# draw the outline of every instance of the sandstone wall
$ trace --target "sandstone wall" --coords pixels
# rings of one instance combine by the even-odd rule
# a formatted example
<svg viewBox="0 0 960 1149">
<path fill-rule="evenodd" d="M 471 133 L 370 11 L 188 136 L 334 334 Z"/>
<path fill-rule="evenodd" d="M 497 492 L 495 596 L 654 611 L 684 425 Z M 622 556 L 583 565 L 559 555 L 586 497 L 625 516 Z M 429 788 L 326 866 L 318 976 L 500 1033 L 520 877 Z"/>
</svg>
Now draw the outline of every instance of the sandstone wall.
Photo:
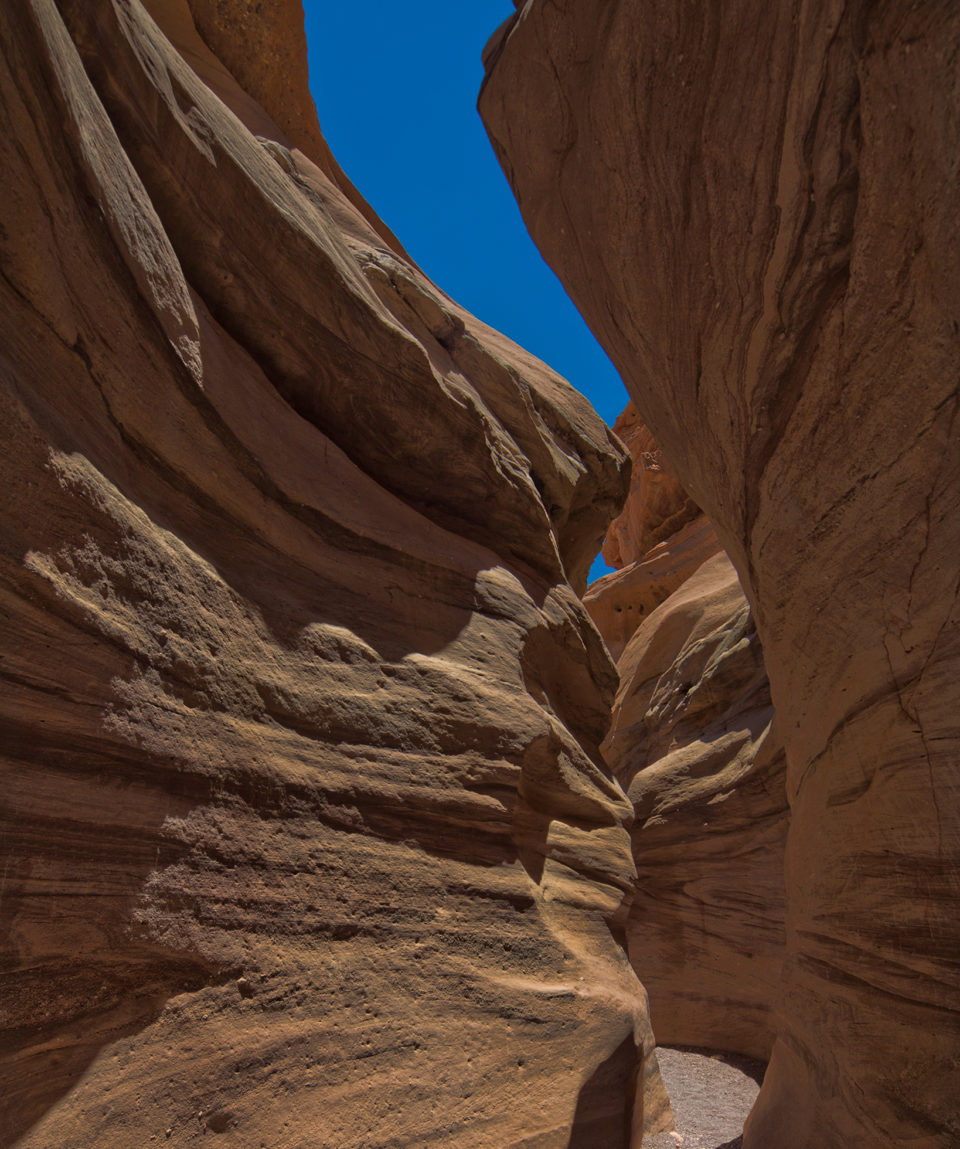
<svg viewBox="0 0 960 1149">
<path fill-rule="evenodd" d="M 788 930 L 780 1033 L 745 1140 L 748 1149 L 910 1145 L 946 1149 L 960 1138 L 957 1074 L 960 1067 L 960 707 L 957 702 L 960 523 L 958 170 L 960 10 L 938 1 L 693 4 L 669 1 L 562 4 L 528 0 L 490 42 L 481 110 L 534 238 L 622 372 L 639 409 L 686 489 L 714 522 L 753 608 L 785 748 L 792 821 L 787 853 Z"/>
<path fill-rule="evenodd" d="M 625 456 L 586 402 L 545 367 L 465 313 L 428 283 L 338 176 L 309 113 L 297 6 L 195 4 L 204 42 L 185 3 L 135 0 L 29 0 L 0 6 L 0 266 L 4 522 L 2 561 L 3 1018 L 0 1033 L 2 1144 L 50 1149 L 193 1143 L 214 1132 L 225 1146 L 637 1147 L 642 1130 L 668 1121 L 643 994 L 608 926 L 633 878 L 629 805 L 599 756 L 615 682 L 612 666 L 575 593 L 626 488 Z M 271 81 L 272 56 L 298 67 L 292 83 Z"/>
<path fill-rule="evenodd" d="M 621 512 L 611 524 L 604 539 L 602 555 L 609 566 L 619 569 L 642 559 L 658 544 L 671 538 L 700 515 L 700 510 L 688 495 L 672 472 L 664 465 L 663 454 L 650 431 L 642 422 L 632 399 L 615 422 L 612 429 L 630 453 L 632 465 L 630 486 L 626 504 Z"/>
<path fill-rule="evenodd" d="M 637 868 L 636 892 L 631 901 L 627 930 L 630 959 L 649 994 L 654 1031 L 659 1043 L 708 1047 L 767 1060 L 773 1046 L 784 949 L 784 853 L 788 822 L 784 759 L 756 626 L 728 557 L 720 553 L 707 561 L 640 625 L 618 662 L 621 680 L 604 754 L 635 808 L 633 850 Z"/>
<path fill-rule="evenodd" d="M 584 602 L 612 654 L 618 659 L 619 687 L 602 753 L 634 805 L 636 816 L 632 837 L 638 876 L 625 927 L 631 961 L 648 991 L 655 1034 L 660 1044 L 712 1047 L 767 1060 L 773 1044 L 784 944 L 784 850 L 788 819 L 783 748 L 777 733 L 759 638 L 735 571 L 720 547 L 713 526 L 703 515 L 675 530 L 689 516 L 691 501 L 662 460 L 662 453 L 631 403 L 615 425 L 625 435 L 634 463 L 630 493 L 622 514 L 612 523 L 603 549 L 609 560 L 632 560 L 589 586 Z"/>
</svg>

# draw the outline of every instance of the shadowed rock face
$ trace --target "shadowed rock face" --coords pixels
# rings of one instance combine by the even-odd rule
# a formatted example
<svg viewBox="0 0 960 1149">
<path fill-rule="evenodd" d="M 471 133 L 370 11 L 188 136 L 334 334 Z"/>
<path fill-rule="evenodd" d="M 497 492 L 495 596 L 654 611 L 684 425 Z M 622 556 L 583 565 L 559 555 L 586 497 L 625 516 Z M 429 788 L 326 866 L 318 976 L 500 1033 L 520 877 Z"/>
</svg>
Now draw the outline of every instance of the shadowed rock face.
<svg viewBox="0 0 960 1149">
<path fill-rule="evenodd" d="M 712 519 L 752 604 L 785 748 L 792 821 L 787 852 L 788 930 L 780 1028 L 769 1071 L 744 1139 L 749 1149 L 911 1145 L 946 1149 L 960 1138 L 957 1074 L 960 1069 L 960 747 L 958 583 L 960 540 L 958 129 L 960 10 L 939 2 L 775 4 L 738 0 L 723 7 L 672 2 L 555 4 L 529 0 L 490 43 L 481 110 L 532 234 L 623 374 L 640 411 L 687 491 Z"/>
<path fill-rule="evenodd" d="M 195 4 L 205 44 L 183 4 L 125 0 L 29 0 L 0 7 L 2 455 L 6 519 L 2 556 L 4 813 L 2 1143 L 49 1149 L 192 1143 L 212 1131 L 234 1146 L 504 1146 L 632 1145 L 667 1118 L 642 991 L 607 926 L 632 882 L 629 805 L 599 756 L 616 676 L 575 592 L 626 487 L 625 456 L 586 402 L 544 366 L 474 320 L 428 283 L 340 177 L 310 116 L 298 12 L 294 4 Z M 262 59 L 294 62 L 293 93 L 261 66 Z"/>
<path fill-rule="evenodd" d="M 660 1044 L 710 1047 L 767 1059 L 771 1051 L 784 945 L 784 848 L 788 822 L 783 749 L 777 734 L 759 638 L 735 571 L 722 551 L 711 523 L 702 515 L 671 535 L 670 530 L 689 515 L 690 499 L 662 463 L 656 442 L 639 421 L 631 404 L 616 423 L 626 434 L 634 461 L 632 488 L 623 512 L 611 525 L 603 551 L 609 558 L 634 560 L 592 584 L 583 600 L 617 663 L 620 682 L 609 731 L 602 748 L 607 763 L 630 797 L 637 814 L 632 836 L 637 879 L 626 928 L 630 958 L 648 992 L 655 1034 Z"/>
<path fill-rule="evenodd" d="M 762 653 L 750 610 L 729 559 L 722 553 L 711 558 L 640 625 L 617 664 L 622 677 L 604 755 L 635 807 L 633 847 L 638 874 L 627 930 L 630 958 L 649 993 L 654 1030 L 659 1043 L 717 1048 L 766 1060 L 771 1053 L 784 947 L 784 850 L 788 823 L 784 755 L 776 730 Z"/>
</svg>

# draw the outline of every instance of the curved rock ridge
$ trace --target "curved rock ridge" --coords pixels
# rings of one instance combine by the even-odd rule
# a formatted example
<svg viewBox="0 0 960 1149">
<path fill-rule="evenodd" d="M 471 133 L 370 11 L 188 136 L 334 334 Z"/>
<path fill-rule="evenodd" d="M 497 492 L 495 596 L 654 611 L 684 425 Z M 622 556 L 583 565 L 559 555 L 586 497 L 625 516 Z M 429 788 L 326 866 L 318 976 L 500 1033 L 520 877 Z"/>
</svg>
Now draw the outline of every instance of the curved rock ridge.
<svg viewBox="0 0 960 1149">
<path fill-rule="evenodd" d="M 716 1048 L 766 1060 L 770 1056 L 784 947 L 784 852 L 788 818 L 783 748 L 774 730 L 774 715 L 759 639 L 738 579 L 707 517 L 700 515 L 671 536 L 666 532 L 689 516 L 691 503 L 631 403 L 615 425 L 630 446 L 635 476 L 626 505 L 605 539 L 604 555 L 639 555 L 627 566 L 592 583 L 583 600 L 618 666 L 620 683 L 602 753 L 634 805 L 633 851 L 638 875 L 627 922 L 628 953 L 649 994 L 654 1033 L 661 1044 Z M 638 546 L 661 539 L 643 555 Z"/>
<path fill-rule="evenodd" d="M 610 928 L 633 881 L 629 804 L 599 754 L 615 686 L 614 670 L 577 597 L 602 534 L 626 494 L 626 457 L 587 402 L 547 368 L 461 310 L 419 273 L 330 168 L 310 121 L 296 5 L 122 0 L 27 0 L 0 8 L 0 145 L 5 188 L 0 213 L 0 364 L 6 528 L 3 538 L 3 975 L 1 1143 L 34 1149 L 187 1145 L 216 1133 L 224 1145 L 343 1149 L 380 1146 L 639 1146 L 643 1128 L 670 1127 L 643 992 Z M 292 86 L 271 74 L 273 58 L 301 61 Z M 238 76 L 230 71 L 254 49 L 279 53 Z"/>
<path fill-rule="evenodd" d="M 784 852 L 789 820 L 782 744 L 778 736 L 762 652 L 749 607 L 729 558 L 721 553 L 708 560 L 638 627 L 617 665 L 622 679 L 603 753 L 636 809 L 632 846 L 638 875 L 627 928 L 629 955 L 649 994 L 654 1031 L 659 1043 L 720 1049 L 766 1060 L 773 1047 L 785 933 Z"/>
<path fill-rule="evenodd" d="M 480 108 L 533 236 L 628 383 L 628 389 L 685 488 L 710 517 L 752 604 L 785 750 L 791 819 L 786 866 L 788 917 L 781 1018 L 772 1060 L 745 1135 L 745 1149 L 835 1149 L 855 1145 L 948 1148 L 960 1140 L 960 913 L 960 712 L 956 686 L 960 673 L 960 509 L 958 201 L 960 9 L 934 1 L 770 3 L 743 0 L 717 6 L 619 0 L 564 5 L 528 0 L 490 44 Z"/>
</svg>

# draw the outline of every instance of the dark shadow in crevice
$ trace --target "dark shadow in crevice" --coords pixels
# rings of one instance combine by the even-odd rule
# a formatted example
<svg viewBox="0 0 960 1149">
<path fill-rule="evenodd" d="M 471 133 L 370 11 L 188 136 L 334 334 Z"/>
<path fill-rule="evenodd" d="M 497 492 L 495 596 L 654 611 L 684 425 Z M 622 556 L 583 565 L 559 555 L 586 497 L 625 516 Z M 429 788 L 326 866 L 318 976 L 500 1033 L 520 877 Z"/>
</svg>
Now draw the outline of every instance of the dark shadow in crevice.
<svg viewBox="0 0 960 1149">
<path fill-rule="evenodd" d="M 630 1143 L 632 1119 L 638 1064 L 637 1050 L 632 1036 L 629 1032 L 608 1058 L 601 1063 L 580 1090 L 567 1149 L 627 1149 Z"/>
</svg>

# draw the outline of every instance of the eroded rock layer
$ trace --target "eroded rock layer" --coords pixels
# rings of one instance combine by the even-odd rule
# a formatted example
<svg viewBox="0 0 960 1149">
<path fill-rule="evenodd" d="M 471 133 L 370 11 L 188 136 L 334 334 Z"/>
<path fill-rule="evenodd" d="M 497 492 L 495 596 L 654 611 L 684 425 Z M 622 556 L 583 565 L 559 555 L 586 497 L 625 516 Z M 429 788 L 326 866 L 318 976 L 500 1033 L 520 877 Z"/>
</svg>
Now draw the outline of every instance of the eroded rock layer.
<svg viewBox="0 0 960 1149">
<path fill-rule="evenodd" d="M 609 560 L 633 560 L 589 586 L 584 602 L 618 664 L 620 682 L 603 754 L 634 805 L 633 851 L 638 876 L 626 926 L 630 959 L 648 991 L 655 1034 L 661 1044 L 711 1047 L 767 1059 L 772 1049 L 784 944 L 784 850 L 788 821 L 784 757 L 774 718 L 759 638 L 735 571 L 722 551 L 711 523 L 702 515 L 670 535 L 689 515 L 690 501 L 631 404 L 615 425 L 623 431 L 635 463 L 630 494 L 621 515 L 611 524 L 603 551 Z"/>
<path fill-rule="evenodd" d="M 0 7 L 2 460 L 6 518 L 2 557 L 4 813 L 2 1143 L 46 1149 L 194 1143 L 215 1132 L 224 1145 L 347 1149 L 362 1146 L 631 1146 L 666 1113 L 642 991 L 606 924 L 631 884 L 630 807 L 599 756 L 615 680 L 610 663 L 574 592 L 625 489 L 624 455 L 585 401 L 542 365 L 459 309 L 423 278 L 340 178 L 311 119 L 294 3 L 195 5 L 204 41 L 185 2 L 122 0 L 30 0 Z M 246 76 L 231 32 L 268 57 L 301 62 L 293 95 L 254 64 Z"/>
<path fill-rule="evenodd" d="M 709 559 L 639 626 L 619 661 L 621 682 L 604 751 L 609 765 L 628 793 L 637 815 L 632 839 L 638 877 L 627 929 L 630 958 L 649 993 L 655 1035 L 659 1043 L 717 1048 L 766 1060 L 772 1049 L 784 946 L 784 853 L 788 822 L 784 754 L 777 734 L 759 638 L 735 571 L 724 554 Z"/>
<path fill-rule="evenodd" d="M 786 867 L 788 922 L 782 1017 L 772 1060 L 744 1140 L 748 1149 L 831 1149 L 859 1145 L 947 1149 L 960 1139 L 960 769 L 960 580 L 960 433 L 959 120 L 960 9 L 938 1 L 770 3 L 740 0 L 722 6 L 653 1 L 565 4 L 528 0 L 490 43 L 481 109 L 532 234 L 623 374 L 635 402 L 685 487 L 713 521 L 753 607 L 786 754 L 791 820 Z"/>
</svg>

